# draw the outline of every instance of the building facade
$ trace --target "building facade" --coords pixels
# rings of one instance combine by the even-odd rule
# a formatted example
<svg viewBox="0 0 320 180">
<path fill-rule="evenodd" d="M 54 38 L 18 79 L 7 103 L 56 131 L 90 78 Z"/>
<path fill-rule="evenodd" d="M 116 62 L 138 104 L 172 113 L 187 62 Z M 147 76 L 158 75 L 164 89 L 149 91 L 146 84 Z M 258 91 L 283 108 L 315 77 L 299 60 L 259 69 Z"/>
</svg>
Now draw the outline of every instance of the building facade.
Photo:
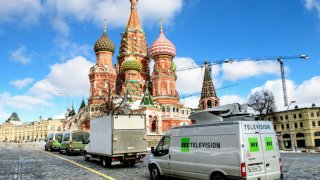
<svg viewBox="0 0 320 180">
<path fill-rule="evenodd" d="M 158 39 L 155 40 L 152 45 L 148 49 L 146 35 L 139 19 L 137 7 L 138 0 L 130 0 L 131 6 L 131 11 L 129 19 L 124 31 L 121 35 L 121 41 L 116 65 L 112 65 L 112 58 L 115 52 L 113 41 L 107 36 L 106 23 L 103 34 L 96 42 L 94 46 L 94 50 L 97 58 L 96 63 L 90 70 L 89 74 L 90 86 L 90 92 L 88 104 L 90 119 L 101 115 L 101 111 L 105 102 L 115 97 L 126 98 L 126 113 L 141 113 L 146 114 L 147 120 L 148 134 L 162 134 L 173 126 L 184 124 L 189 124 L 192 122 L 187 118 L 192 109 L 185 107 L 179 99 L 179 95 L 176 89 L 176 83 L 177 77 L 175 72 L 176 66 L 173 60 L 176 54 L 176 49 L 173 43 L 165 37 L 162 26 L 160 24 L 160 31 Z M 154 70 L 150 73 L 150 61 L 154 59 Z M 87 121 L 87 126 L 89 125 L 89 121 Z"/>
<path fill-rule="evenodd" d="M 64 119 L 53 119 L 43 120 L 25 123 L 22 123 L 19 118 L 14 117 L 18 117 L 16 113 L 12 113 L 8 120 L 7 120 L 1 125 L 0 126 L 0 142 L 33 142 L 41 139 L 45 139 L 51 131 L 52 132 L 62 132 L 64 127 Z"/>
<path fill-rule="evenodd" d="M 285 111 L 276 112 L 272 117 L 268 117 L 268 120 L 271 120 L 278 135 L 279 144 L 281 149 L 291 149 L 290 134 L 289 129 L 290 127 L 292 142 L 293 140 L 293 148 L 320 148 L 320 107 L 300 108 L 296 108 L 291 110 Z"/>
</svg>

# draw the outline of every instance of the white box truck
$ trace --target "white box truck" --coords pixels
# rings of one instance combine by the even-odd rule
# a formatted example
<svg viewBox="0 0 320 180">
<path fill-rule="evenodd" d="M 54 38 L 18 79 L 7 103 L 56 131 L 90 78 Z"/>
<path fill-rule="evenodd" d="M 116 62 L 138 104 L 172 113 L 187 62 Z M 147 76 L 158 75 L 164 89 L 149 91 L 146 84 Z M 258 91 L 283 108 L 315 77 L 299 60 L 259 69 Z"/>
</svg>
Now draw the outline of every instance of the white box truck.
<svg viewBox="0 0 320 180">
<path fill-rule="evenodd" d="M 141 162 L 145 155 L 147 151 L 146 130 L 146 126 L 145 115 L 107 115 L 109 116 L 104 116 L 93 119 L 90 122 L 90 136 L 88 144 L 85 148 L 84 154 L 85 160 L 95 159 L 101 161 L 102 165 L 106 167 L 111 165 L 126 164 L 134 166 L 136 162 Z"/>
<path fill-rule="evenodd" d="M 271 122 L 267 121 L 251 121 L 251 116 L 240 114 L 236 115 L 221 109 L 218 111 L 213 111 L 201 112 L 190 116 L 189 118 L 199 123 L 204 119 L 196 119 L 200 117 L 207 117 L 206 123 L 175 127 L 167 131 L 156 147 L 151 149 L 152 153 L 149 158 L 148 166 L 150 173 L 151 179 L 160 179 L 163 175 L 180 177 L 187 179 L 204 179 L 208 180 L 225 179 L 253 179 L 257 180 L 274 179 L 282 179 L 282 165 L 276 135 Z M 210 113 L 213 121 L 209 122 Z M 220 115 L 216 117 L 215 113 Z M 222 114 L 228 115 L 223 117 Z"/>
</svg>

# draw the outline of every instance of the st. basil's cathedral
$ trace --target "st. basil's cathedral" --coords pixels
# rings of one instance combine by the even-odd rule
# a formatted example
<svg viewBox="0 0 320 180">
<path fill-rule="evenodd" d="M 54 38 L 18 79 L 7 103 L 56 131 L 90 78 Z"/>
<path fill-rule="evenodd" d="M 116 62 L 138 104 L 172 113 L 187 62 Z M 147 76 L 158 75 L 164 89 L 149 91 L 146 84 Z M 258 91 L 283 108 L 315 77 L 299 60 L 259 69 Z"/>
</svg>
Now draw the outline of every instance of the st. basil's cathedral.
<svg viewBox="0 0 320 180">
<path fill-rule="evenodd" d="M 192 123 L 188 117 L 191 112 L 191 108 L 185 107 L 183 103 L 179 101 L 179 95 L 176 89 L 176 84 L 177 76 L 175 71 L 177 66 L 173 60 L 176 55 L 176 49 L 173 43 L 165 37 L 162 26 L 160 28 L 160 33 L 158 39 L 153 42 L 149 49 L 148 48 L 146 37 L 139 19 L 137 8 L 138 0 L 130 0 L 131 6 L 131 13 L 126 27 L 121 36 L 121 42 L 116 65 L 112 64 L 115 48 L 113 41 L 107 36 L 106 23 L 102 36 L 95 42 L 94 49 L 96 56 L 96 64 L 89 70 L 90 90 L 88 104 L 89 119 L 101 115 L 101 107 L 107 97 L 114 96 L 125 97 L 129 105 L 130 114 L 145 114 L 146 116 L 148 135 L 157 134 L 162 134 L 171 127 L 186 124 Z M 219 105 L 220 102 L 216 95 L 215 89 L 212 82 L 208 68 L 206 65 L 201 96 L 199 103 L 199 108 L 204 109 Z M 82 129 L 90 129 L 88 120 L 82 123 Z M 154 60 L 154 65 L 153 72 L 150 72 L 150 61 Z"/>
</svg>

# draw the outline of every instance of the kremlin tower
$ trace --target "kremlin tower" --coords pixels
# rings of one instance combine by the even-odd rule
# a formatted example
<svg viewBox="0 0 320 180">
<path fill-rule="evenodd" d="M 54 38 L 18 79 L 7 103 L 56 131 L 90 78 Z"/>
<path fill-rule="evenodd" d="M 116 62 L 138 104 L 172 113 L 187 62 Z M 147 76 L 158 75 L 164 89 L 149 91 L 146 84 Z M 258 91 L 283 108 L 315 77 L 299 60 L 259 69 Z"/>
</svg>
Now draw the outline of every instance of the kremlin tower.
<svg viewBox="0 0 320 180">
<path fill-rule="evenodd" d="M 202 110 L 216 106 L 220 106 L 220 101 L 216 94 L 216 93 L 211 77 L 209 69 L 209 66 L 207 62 L 205 62 L 205 70 L 203 83 L 202 87 L 201 98 L 199 101 L 199 108 Z"/>
</svg>

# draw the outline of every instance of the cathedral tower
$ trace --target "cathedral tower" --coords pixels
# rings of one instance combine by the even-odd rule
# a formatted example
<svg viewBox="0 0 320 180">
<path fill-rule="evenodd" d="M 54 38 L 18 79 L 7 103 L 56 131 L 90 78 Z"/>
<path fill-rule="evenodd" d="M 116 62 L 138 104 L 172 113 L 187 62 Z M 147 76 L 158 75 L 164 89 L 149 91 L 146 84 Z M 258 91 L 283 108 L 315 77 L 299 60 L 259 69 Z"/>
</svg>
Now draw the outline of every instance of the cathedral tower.
<svg viewBox="0 0 320 180">
<path fill-rule="evenodd" d="M 123 69 L 124 64 L 127 64 L 123 62 L 130 59 L 132 60 L 132 56 L 138 61 L 139 61 L 141 65 L 141 69 L 139 72 L 142 78 L 145 82 L 150 80 L 148 49 L 146 37 L 141 25 L 140 21 L 138 16 L 137 7 L 138 0 L 130 0 L 131 6 L 131 13 L 129 18 L 128 23 L 122 35 L 118 58 L 119 74 L 117 83 L 121 83 L 119 84 L 122 85 L 117 87 L 123 87 L 123 84 L 129 79 L 126 79 L 127 75 Z M 125 89 L 122 88 L 117 90 L 123 94 Z M 142 94 L 142 92 L 139 93 Z"/>
<path fill-rule="evenodd" d="M 174 64 L 173 59 L 176 54 L 176 50 L 174 45 L 165 36 L 162 29 L 162 23 L 160 29 L 160 34 L 158 38 L 152 45 L 149 52 L 150 57 L 154 60 L 155 64 L 154 65 L 154 70 L 152 74 L 152 83 L 153 87 L 152 94 L 154 98 L 152 99 L 156 102 L 158 102 L 161 104 L 176 104 L 179 100 L 175 82 L 177 77 L 175 73 L 176 67 L 175 62 Z"/>
<path fill-rule="evenodd" d="M 90 68 L 89 76 L 90 82 L 90 89 L 89 102 L 88 102 L 91 114 L 92 115 L 96 114 L 100 109 L 100 105 L 104 103 L 109 94 L 114 95 L 115 93 L 115 84 L 117 76 L 116 70 L 112 63 L 113 54 L 115 49 L 112 41 L 108 37 L 106 31 L 106 23 L 105 21 L 104 31 L 102 35 L 96 42 L 94 46 L 94 50 L 96 54 L 96 64 Z"/>
<path fill-rule="evenodd" d="M 205 70 L 203 83 L 202 88 L 201 98 L 199 101 L 199 106 L 201 110 L 214 107 L 214 106 L 218 106 L 220 105 L 220 101 L 216 94 L 216 93 L 211 77 L 209 69 L 209 66 L 207 62 L 205 62 Z"/>
</svg>

